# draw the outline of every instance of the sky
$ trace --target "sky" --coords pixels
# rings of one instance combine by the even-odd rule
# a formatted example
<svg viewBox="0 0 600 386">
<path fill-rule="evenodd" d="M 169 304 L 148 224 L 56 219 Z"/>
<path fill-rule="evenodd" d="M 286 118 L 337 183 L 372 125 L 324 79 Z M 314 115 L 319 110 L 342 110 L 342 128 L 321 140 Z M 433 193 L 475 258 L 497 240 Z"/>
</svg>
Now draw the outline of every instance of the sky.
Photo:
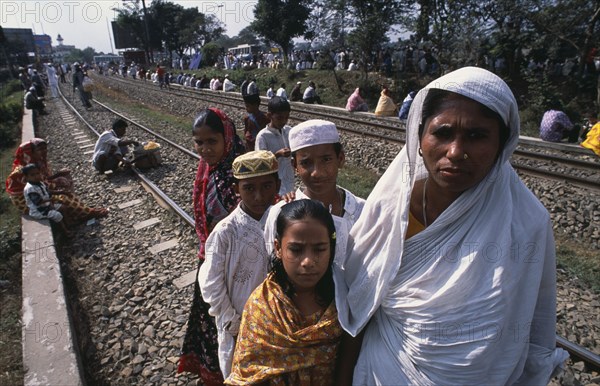
<svg viewBox="0 0 600 386">
<path fill-rule="evenodd" d="M 42 1 L 32 0 L 1 0 L 0 5 L 0 25 L 4 28 L 31 28 L 35 34 L 48 34 L 52 39 L 52 46 L 58 45 L 56 39 L 59 33 L 64 40 L 62 44 L 73 45 L 80 50 L 90 46 L 98 52 L 115 53 L 113 36 L 109 26 L 116 16 L 116 12 L 112 8 L 123 8 L 123 0 L 106 0 L 84 1 L 62 0 L 57 1 L 49 0 Z M 226 35 L 235 36 L 253 20 L 253 13 L 257 0 L 196 1 L 192 0 L 171 0 L 172 3 L 180 4 L 186 8 L 197 7 L 200 12 L 214 15 L 226 25 Z M 146 0 L 146 7 L 150 6 L 153 0 Z"/>
</svg>

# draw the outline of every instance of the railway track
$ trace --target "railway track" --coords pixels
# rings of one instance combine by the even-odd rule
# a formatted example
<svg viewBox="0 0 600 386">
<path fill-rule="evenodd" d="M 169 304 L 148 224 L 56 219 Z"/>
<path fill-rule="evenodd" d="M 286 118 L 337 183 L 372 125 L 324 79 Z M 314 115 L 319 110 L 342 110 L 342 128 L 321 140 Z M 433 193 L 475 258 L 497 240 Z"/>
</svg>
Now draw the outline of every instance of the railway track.
<svg viewBox="0 0 600 386">
<path fill-rule="evenodd" d="M 166 205 L 181 218 L 182 223 L 187 225 L 187 232 L 193 235 L 193 220 L 189 213 L 189 206 L 184 203 L 179 204 L 181 197 L 173 198 L 174 193 L 160 187 L 156 181 L 160 182 L 160 176 L 165 176 L 153 170 L 149 171 L 148 176 L 138 170 L 132 169 L 147 188 L 151 189 L 153 195 L 161 202 Z M 175 155 L 167 158 L 164 162 L 181 162 L 181 156 L 185 155 L 195 166 L 198 156 L 180 143 L 181 141 L 173 141 L 168 138 L 166 134 L 161 134 L 154 130 L 150 129 L 123 114 L 103 104 L 96 102 L 95 106 L 104 110 L 113 116 L 119 116 L 131 122 L 131 126 L 135 126 L 149 135 L 172 148 L 174 152 L 178 152 L 179 156 Z M 572 357 L 584 362 L 587 369 L 596 371 L 600 370 L 600 359 L 597 355 L 584 348 L 561 337 L 557 337 L 557 345 L 569 351 Z M 72 104 L 68 104 L 70 108 L 76 116 L 98 137 L 100 130 L 97 129 L 95 124 L 87 122 L 85 115 L 89 115 L 88 112 L 80 113 Z M 170 168 L 165 165 L 171 173 L 182 173 L 176 168 Z M 182 183 L 178 183 L 179 190 L 185 190 L 181 189 Z M 186 193 L 185 196 L 189 200 L 190 194 Z M 183 310 L 187 312 L 187 310 L 184 306 Z M 131 371 L 136 372 L 135 368 Z M 193 176 L 195 173 L 189 173 Z"/>
<path fill-rule="evenodd" d="M 581 188 L 600 191 L 600 161 L 588 160 L 581 159 L 579 151 L 565 156 L 517 148 L 511 162 L 514 168 L 522 173 L 536 177 L 568 182 Z M 293 103 L 293 107 L 290 122 L 298 122 L 317 117 L 334 121 L 340 131 L 366 138 L 381 140 L 401 146 L 405 143 L 404 137 L 405 131 L 403 124 L 394 119 L 369 117 L 367 114 L 351 114 L 336 108 L 329 108 L 330 111 L 325 111 L 326 107 L 312 105 L 308 107 L 302 103 Z M 161 90 L 161 92 L 180 97 L 191 98 L 195 100 L 226 106 L 230 108 L 239 110 L 244 108 L 237 93 L 228 93 L 186 88 L 179 85 L 173 85 L 173 90 Z M 118 82 L 158 92 L 157 86 L 140 81 L 129 81 L 124 79 L 111 77 L 110 81 Z M 544 149 L 543 143 L 539 145 Z M 265 103 L 267 98 L 262 98 Z M 550 152 L 556 153 L 555 149 Z M 360 119 L 355 117 L 361 115 Z"/>
</svg>

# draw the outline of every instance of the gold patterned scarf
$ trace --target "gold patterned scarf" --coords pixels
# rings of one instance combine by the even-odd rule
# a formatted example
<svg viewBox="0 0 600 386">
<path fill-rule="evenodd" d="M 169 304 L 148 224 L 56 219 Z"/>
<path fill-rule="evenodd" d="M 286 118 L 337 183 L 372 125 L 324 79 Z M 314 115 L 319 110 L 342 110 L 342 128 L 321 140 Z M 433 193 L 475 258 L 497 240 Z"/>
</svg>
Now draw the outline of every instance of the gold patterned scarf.
<svg viewBox="0 0 600 386">
<path fill-rule="evenodd" d="M 324 312 L 304 317 L 291 300 L 283 291 L 270 274 L 264 282 L 252 293 L 245 306 L 233 361 L 232 372 L 224 383 L 230 385 L 243 385 L 267 382 L 271 385 L 333 385 L 336 356 L 342 331 L 337 318 L 337 312 L 333 301 Z"/>
</svg>

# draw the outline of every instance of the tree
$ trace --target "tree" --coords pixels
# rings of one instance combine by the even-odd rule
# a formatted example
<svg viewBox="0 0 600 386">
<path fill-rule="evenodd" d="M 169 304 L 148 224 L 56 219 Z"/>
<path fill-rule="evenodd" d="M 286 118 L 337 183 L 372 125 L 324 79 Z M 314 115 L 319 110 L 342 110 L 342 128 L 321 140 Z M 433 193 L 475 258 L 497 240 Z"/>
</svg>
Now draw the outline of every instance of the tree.
<svg viewBox="0 0 600 386">
<path fill-rule="evenodd" d="M 158 0 L 153 2 L 150 8 L 150 13 L 152 16 L 151 22 L 154 40 L 162 47 L 164 47 L 169 54 L 169 62 L 173 63 L 173 51 L 177 51 L 180 46 L 179 42 L 180 40 L 180 27 L 178 24 L 181 20 L 181 15 L 183 11 L 183 6 L 160 0 Z"/>
<path fill-rule="evenodd" d="M 83 61 L 86 63 L 93 63 L 93 59 L 96 54 L 97 54 L 94 48 L 90 47 L 87 47 L 82 50 Z"/>
<path fill-rule="evenodd" d="M 199 13 L 196 7 L 187 9 L 180 5 L 161 0 L 152 3 L 150 10 L 153 22 L 152 29 L 159 40 L 169 54 L 169 61 L 172 62 L 173 58 L 173 52 L 177 52 L 179 56 L 183 56 L 184 52 L 192 45 L 195 40 L 193 36 L 193 32 L 201 22 Z"/>
<path fill-rule="evenodd" d="M 311 1 L 297 0 L 258 0 L 254 13 L 255 19 L 251 24 L 252 29 L 260 36 L 279 45 L 283 52 L 284 58 L 286 62 L 292 46 L 292 39 L 303 35 L 306 30 L 306 22 L 310 12 Z"/>
<path fill-rule="evenodd" d="M 255 45 L 259 43 L 259 40 L 255 32 L 252 28 L 251 26 L 246 26 L 248 27 L 243 28 L 234 39 L 236 39 L 237 40 L 236 45 L 247 44 L 251 45 Z"/>
<path fill-rule="evenodd" d="M 532 40 L 532 26 L 526 17 L 532 0 L 524 0 L 517 3 L 512 0 L 483 0 L 476 2 L 468 0 L 418 0 L 419 10 L 416 27 L 418 40 L 430 41 L 436 49 L 439 62 L 445 66 L 456 67 L 467 65 L 480 65 L 484 55 L 489 55 L 489 59 L 500 58 L 504 59 L 509 77 L 513 79 L 520 77 L 520 65 L 522 61 L 522 49 L 529 46 Z"/>
<path fill-rule="evenodd" d="M 600 0 L 566 0 L 558 2 L 547 0 L 539 0 L 532 5 L 527 18 L 532 22 L 539 33 L 547 36 L 545 40 L 546 46 L 561 43 L 576 51 L 579 60 L 578 77 L 583 75 L 587 57 L 594 43 L 600 41 L 600 34 L 597 27 L 600 23 Z"/>
<path fill-rule="evenodd" d="M 382 48 L 384 43 L 388 41 L 387 33 L 399 14 L 400 12 L 400 3 L 394 0 L 375 0 L 367 2 L 360 0 L 348 0 L 351 14 L 355 19 L 356 27 L 349 35 L 349 39 L 352 44 L 358 48 L 363 65 L 362 67 L 366 76 L 368 59 L 371 53 Z"/>
<path fill-rule="evenodd" d="M 206 44 L 201 48 L 203 62 L 210 66 L 214 65 L 218 60 L 221 53 L 220 47 L 216 44 L 211 42 L 211 43 Z"/>
<path fill-rule="evenodd" d="M 353 27 L 353 19 L 349 18 L 346 4 L 347 0 L 314 0 L 312 4 L 312 10 L 307 22 L 307 29 L 304 38 L 309 41 L 317 41 L 322 46 L 337 49 L 346 46 L 346 36 L 345 31 Z"/>
<path fill-rule="evenodd" d="M 132 2 L 126 2 L 124 8 L 114 10 L 118 12 L 117 23 L 132 30 L 137 41 L 139 47 L 150 46 L 154 49 L 165 49 L 169 54 L 169 58 L 172 63 L 173 51 L 182 56 L 190 48 L 197 48 L 219 37 L 224 31 L 223 26 L 215 16 L 202 14 L 197 7 L 185 8 L 181 5 L 175 4 L 167 0 L 154 0 L 147 13 L 147 21 L 150 33 L 150 41 L 146 42 L 143 12 L 139 5 L 139 0 Z"/>
</svg>

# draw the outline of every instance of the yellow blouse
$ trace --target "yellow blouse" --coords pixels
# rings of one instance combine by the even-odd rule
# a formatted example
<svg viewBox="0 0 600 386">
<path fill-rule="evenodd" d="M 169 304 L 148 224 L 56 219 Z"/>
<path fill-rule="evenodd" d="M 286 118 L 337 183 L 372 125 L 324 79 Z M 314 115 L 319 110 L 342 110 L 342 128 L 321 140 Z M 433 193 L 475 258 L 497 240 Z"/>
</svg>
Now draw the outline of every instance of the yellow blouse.
<svg viewBox="0 0 600 386">
<path fill-rule="evenodd" d="M 409 210 L 409 217 L 408 228 L 406 236 L 406 240 L 413 236 L 417 234 L 425 229 L 425 226 L 415 218 L 411 212 Z"/>
</svg>

